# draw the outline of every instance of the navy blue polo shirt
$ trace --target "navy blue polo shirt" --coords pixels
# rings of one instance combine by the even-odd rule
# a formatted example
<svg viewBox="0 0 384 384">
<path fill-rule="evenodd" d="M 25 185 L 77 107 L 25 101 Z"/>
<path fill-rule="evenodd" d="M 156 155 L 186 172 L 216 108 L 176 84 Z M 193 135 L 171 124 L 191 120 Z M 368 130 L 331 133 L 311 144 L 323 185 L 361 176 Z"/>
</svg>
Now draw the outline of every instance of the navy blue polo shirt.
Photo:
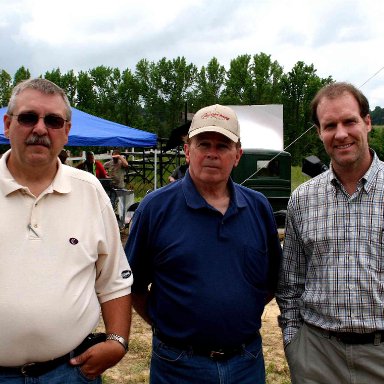
<svg viewBox="0 0 384 384">
<path fill-rule="evenodd" d="M 150 285 L 149 314 L 154 326 L 165 336 L 179 340 L 185 344 L 206 347 L 236 347 L 256 334 L 261 326 L 261 318 L 267 294 L 275 290 L 281 253 L 281 249 L 271 207 L 264 195 L 229 181 L 231 196 L 229 208 L 224 215 L 208 204 L 197 191 L 188 172 L 184 178 L 155 191 L 145 197 L 134 214 L 132 227 L 125 249 L 134 277 L 132 293 L 145 293 Z"/>
</svg>

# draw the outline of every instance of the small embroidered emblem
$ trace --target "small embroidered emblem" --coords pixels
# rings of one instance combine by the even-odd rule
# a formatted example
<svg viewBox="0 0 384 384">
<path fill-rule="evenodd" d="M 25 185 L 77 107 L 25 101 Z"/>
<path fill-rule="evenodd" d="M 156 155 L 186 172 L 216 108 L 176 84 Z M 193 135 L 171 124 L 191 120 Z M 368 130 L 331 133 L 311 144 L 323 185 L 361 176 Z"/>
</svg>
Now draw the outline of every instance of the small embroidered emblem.
<svg viewBox="0 0 384 384">
<path fill-rule="evenodd" d="M 126 279 L 130 277 L 132 273 L 130 270 L 126 270 L 122 271 L 121 275 L 123 279 Z"/>
<path fill-rule="evenodd" d="M 69 241 L 72 245 L 74 245 L 78 244 L 79 241 L 75 238 L 70 238 Z"/>
</svg>

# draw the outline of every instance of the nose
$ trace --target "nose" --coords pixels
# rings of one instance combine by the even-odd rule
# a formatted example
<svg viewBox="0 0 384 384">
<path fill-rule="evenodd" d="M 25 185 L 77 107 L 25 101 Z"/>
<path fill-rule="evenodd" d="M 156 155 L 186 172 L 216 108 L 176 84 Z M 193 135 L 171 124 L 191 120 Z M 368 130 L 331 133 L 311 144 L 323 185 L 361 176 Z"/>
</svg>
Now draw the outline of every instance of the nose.
<svg viewBox="0 0 384 384">
<path fill-rule="evenodd" d="M 218 157 L 216 148 L 212 147 L 208 150 L 207 154 L 207 158 L 214 159 Z"/>
<path fill-rule="evenodd" d="M 344 138 L 348 137 L 348 132 L 346 127 L 341 123 L 339 123 L 336 128 L 335 137 L 336 139 L 341 140 L 346 139 Z"/>
<path fill-rule="evenodd" d="M 37 134 L 38 135 L 43 135 L 47 134 L 48 129 L 47 128 L 44 121 L 44 117 L 39 117 L 39 118 L 37 122 L 33 127 L 33 132 Z"/>
</svg>

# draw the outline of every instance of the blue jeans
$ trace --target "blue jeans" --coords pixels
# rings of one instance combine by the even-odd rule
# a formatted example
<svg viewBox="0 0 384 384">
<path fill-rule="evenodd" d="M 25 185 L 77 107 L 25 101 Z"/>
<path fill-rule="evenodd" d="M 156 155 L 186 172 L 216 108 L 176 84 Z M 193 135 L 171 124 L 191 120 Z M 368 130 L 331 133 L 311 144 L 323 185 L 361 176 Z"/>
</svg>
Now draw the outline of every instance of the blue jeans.
<svg viewBox="0 0 384 384">
<path fill-rule="evenodd" d="M 243 348 L 241 353 L 229 359 L 221 361 L 212 359 L 204 356 L 194 355 L 192 351 L 184 350 L 168 346 L 162 342 L 155 336 L 153 336 L 153 345 L 150 372 L 150 384 L 189 384 L 193 383 L 216 384 L 265 384 L 265 372 L 264 359 L 262 349 L 262 341 L 260 337 Z"/>
<path fill-rule="evenodd" d="M 88 383 L 95 384 L 101 384 L 101 377 L 91 380 L 85 377 L 80 370 L 80 368 L 72 366 L 66 363 L 64 363 L 51 371 L 43 375 L 36 377 L 25 377 L 21 374 L 9 374 L 0 372 L 0 383 L 15 384 L 84 384 Z"/>
</svg>

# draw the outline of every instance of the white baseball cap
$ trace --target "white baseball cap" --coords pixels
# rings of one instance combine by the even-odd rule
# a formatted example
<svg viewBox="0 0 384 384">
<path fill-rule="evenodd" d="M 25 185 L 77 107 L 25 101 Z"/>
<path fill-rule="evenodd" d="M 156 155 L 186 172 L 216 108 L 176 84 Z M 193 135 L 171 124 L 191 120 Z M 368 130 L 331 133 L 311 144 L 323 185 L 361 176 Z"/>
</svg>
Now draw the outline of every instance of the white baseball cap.
<svg viewBox="0 0 384 384">
<path fill-rule="evenodd" d="M 189 138 L 204 132 L 216 132 L 224 135 L 236 143 L 240 140 L 240 127 L 236 113 L 229 107 L 217 104 L 210 106 L 201 109 L 195 114 L 191 123 L 188 133 Z"/>
</svg>

